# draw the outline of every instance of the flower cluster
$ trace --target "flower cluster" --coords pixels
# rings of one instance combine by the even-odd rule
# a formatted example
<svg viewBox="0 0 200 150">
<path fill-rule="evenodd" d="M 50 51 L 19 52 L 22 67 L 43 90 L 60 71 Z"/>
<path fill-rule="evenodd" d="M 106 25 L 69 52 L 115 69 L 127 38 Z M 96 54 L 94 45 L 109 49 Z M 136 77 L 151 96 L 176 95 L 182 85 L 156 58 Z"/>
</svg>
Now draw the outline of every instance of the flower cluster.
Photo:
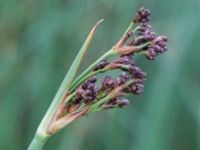
<svg viewBox="0 0 200 150">
<path fill-rule="evenodd" d="M 126 33 L 121 39 L 113 48 L 118 54 L 123 55 L 132 55 L 138 53 L 143 53 L 149 60 L 153 60 L 156 58 L 155 57 L 164 52 L 167 50 L 167 44 L 168 40 L 166 36 L 159 36 L 154 32 L 153 31 L 151 25 L 149 25 L 149 23 L 150 11 L 144 8 L 141 8 L 138 12 L 135 18 L 133 19 L 133 23 L 135 24 L 139 23 L 139 25 L 133 29 L 131 28 L 130 27 L 127 33 L 126 31 Z"/>
<path fill-rule="evenodd" d="M 112 48 L 93 63 L 79 76 L 74 80 L 73 80 L 83 57 L 93 37 L 96 28 L 103 20 L 98 21 L 91 31 L 74 61 L 70 69 L 56 95 L 52 104 L 42 122 L 37 133 L 40 135 L 51 135 L 59 131 L 73 121 L 79 118 L 87 113 L 97 111 L 114 108 L 121 108 L 126 106 L 129 104 L 129 100 L 123 98 L 128 94 L 139 95 L 143 92 L 144 82 L 147 77 L 146 72 L 143 72 L 136 64 L 134 57 L 136 55 L 144 55 L 149 60 L 154 60 L 157 55 L 164 53 L 167 49 L 168 38 L 164 36 L 159 36 L 153 31 L 151 26 L 149 23 L 151 12 L 143 7 L 139 9 L 139 10 L 126 31 L 121 38 Z M 120 71 L 118 77 L 114 78 L 111 73 L 107 73 L 113 70 L 117 70 Z M 108 61 L 108 57 L 112 55 L 119 56 L 113 61 Z M 97 77 L 101 73 L 105 73 L 105 76 L 101 82 Z"/>
<path fill-rule="evenodd" d="M 157 38 L 152 45 L 148 47 L 146 52 L 145 53 L 146 57 L 150 60 L 154 60 L 155 57 L 159 54 L 160 54 L 164 53 L 167 49 L 167 41 L 168 41 L 167 37 L 163 36 L 161 36 Z"/>
<path fill-rule="evenodd" d="M 97 96 L 99 92 L 99 88 L 97 87 L 95 83 L 96 83 L 97 79 L 96 77 L 92 77 L 90 78 L 81 85 L 76 91 L 76 98 L 74 99 L 74 103 L 80 103 L 78 102 L 83 101 L 87 104 L 90 104 Z"/>
<path fill-rule="evenodd" d="M 94 104 L 109 95 L 111 95 L 111 97 L 106 101 L 99 106 L 102 109 L 104 109 L 120 107 L 120 108 L 128 105 L 129 101 L 126 99 L 120 98 L 123 96 L 129 94 L 139 95 L 143 92 L 144 82 L 146 78 L 146 73 L 141 70 L 138 66 L 136 66 L 135 62 L 131 56 L 122 55 L 121 57 L 111 63 L 105 60 L 103 60 L 94 67 L 93 71 L 100 71 L 106 68 L 107 71 L 115 69 L 117 69 L 121 70 L 121 72 L 118 77 L 119 78 L 115 79 L 111 76 L 109 75 L 105 76 L 99 88 L 96 84 L 98 79 L 94 76 L 86 80 L 76 91 L 76 95 L 73 101 L 72 100 L 73 104 L 83 103 L 87 105 L 91 105 Z M 132 81 L 131 83 L 122 88 L 118 91 L 116 92 L 112 92 L 119 87 L 121 87 L 130 81 Z"/>
<path fill-rule="evenodd" d="M 108 65 L 110 63 L 106 60 L 102 60 L 100 63 L 95 66 L 93 70 L 95 71 L 101 69 L 102 69 Z"/>
<path fill-rule="evenodd" d="M 148 60 L 154 60 L 157 55 L 164 53 L 167 49 L 167 45 L 168 39 L 164 36 L 159 36 L 153 31 L 151 26 L 149 23 L 151 13 L 149 10 L 141 7 L 133 20 L 131 25 L 116 45 L 113 46 L 113 51 L 121 57 L 111 62 L 104 59 L 94 66 L 92 70 L 92 75 L 85 79 L 83 83 L 75 90 L 75 95 L 72 101 L 73 104 L 81 104 L 89 106 L 89 107 L 98 104 L 95 110 L 99 110 L 127 106 L 130 101 L 122 97 L 128 94 L 139 95 L 143 92 L 144 85 L 147 75 L 136 64 L 133 57 L 137 54 L 145 55 Z M 96 74 L 109 71 L 116 69 L 122 71 L 116 79 L 107 74 L 101 82 L 97 82 Z"/>
<path fill-rule="evenodd" d="M 149 22 L 150 18 L 149 18 L 151 14 L 150 10 L 146 9 L 143 7 L 141 7 L 137 13 L 134 19 L 133 20 L 135 23 L 140 22 L 140 23 L 144 23 Z"/>
</svg>

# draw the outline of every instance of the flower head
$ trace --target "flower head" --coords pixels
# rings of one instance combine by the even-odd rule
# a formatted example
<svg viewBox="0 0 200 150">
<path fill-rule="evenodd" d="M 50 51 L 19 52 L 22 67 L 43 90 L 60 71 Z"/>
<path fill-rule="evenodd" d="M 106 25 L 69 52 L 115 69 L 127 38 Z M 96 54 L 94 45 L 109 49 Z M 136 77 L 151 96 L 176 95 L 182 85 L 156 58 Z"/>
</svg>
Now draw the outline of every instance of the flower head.
<svg viewBox="0 0 200 150">
<path fill-rule="evenodd" d="M 128 100 L 123 97 L 129 94 L 138 95 L 142 94 L 144 87 L 144 83 L 148 75 L 139 67 L 135 61 L 134 56 L 137 55 L 143 55 L 150 60 L 154 60 L 156 56 L 163 53 L 167 50 L 167 46 L 168 38 L 165 36 L 160 36 L 155 33 L 149 23 L 151 12 L 143 7 L 139 9 L 131 24 L 122 37 L 112 48 L 109 54 L 114 54 L 120 56 L 113 61 L 108 61 L 107 58 L 108 55 L 104 55 L 100 58 L 93 64 L 81 75 L 77 78 L 71 86 L 69 91 L 66 95 L 63 101 L 55 115 L 57 122 L 51 126 L 51 134 L 54 129 L 56 132 L 62 123 L 67 124 L 64 116 L 68 115 L 69 117 L 67 121 L 71 120 L 70 121 L 80 117 L 82 115 L 89 112 L 97 111 L 114 108 L 122 108 L 130 104 Z M 111 73 L 107 72 L 118 69 L 120 72 L 117 78 L 114 78 Z M 105 73 L 105 77 L 99 83 L 98 74 Z"/>
<path fill-rule="evenodd" d="M 132 26 L 128 29 L 128 30 L 122 37 L 117 44 L 113 46 L 113 50 L 117 53 L 121 55 L 126 55 L 132 56 L 136 54 L 137 53 L 143 53 L 149 60 L 153 60 L 157 55 L 162 53 L 166 51 L 167 49 L 167 44 L 168 40 L 166 36 L 159 36 L 153 31 L 151 26 L 149 23 L 149 18 L 151 14 L 149 10 L 143 7 L 141 8 L 140 8 L 135 17 L 133 20 Z M 139 25 L 134 28 L 135 27 L 133 26 L 137 24 Z"/>
<path fill-rule="evenodd" d="M 139 22 L 140 23 L 144 23 L 149 22 L 150 18 L 149 18 L 151 14 L 150 10 L 147 9 L 143 7 L 141 7 L 138 11 L 134 19 L 132 20 L 136 23 Z"/>
<path fill-rule="evenodd" d="M 127 106 L 130 102 L 126 99 L 121 98 L 125 95 L 128 94 L 140 95 L 143 91 L 144 87 L 144 81 L 146 80 L 147 76 L 146 72 L 142 71 L 136 64 L 134 57 L 136 54 L 140 54 L 145 55 L 147 59 L 152 60 L 160 54 L 164 53 L 167 49 L 167 45 L 168 39 L 164 36 L 159 36 L 153 31 L 152 27 L 149 23 L 151 12 L 143 7 L 139 9 L 134 19 L 131 26 L 127 31 L 122 37 L 117 44 L 113 46 L 113 50 L 121 56 L 112 62 L 109 62 L 105 59 L 101 60 L 99 63 L 94 66 L 91 74 L 96 74 L 109 71 L 116 69 L 121 70 L 121 72 L 116 80 L 110 75 L 106 75 L 102 81 L 100 85 L 97 86 L 97 78 L 94 76 L 92 76 L 85 81 L 77 88 L 75 97 L 72 102 L 76 104 L 79 103 L 83 103 L 87 105 L 94 105 L 98 103 L 97 109 L 106 109 Z"/>
<path fill-rule="evenodd" d="M 97 78 L 95 77 L 91 77 L 93 78 L 90 78 L 81 85 L 76 91 L 76 95 L 75 102 L 79 102 L 77 101 L 81 102 L 81 100 L 85 102 L 86 104 L 91 103 L 94 101 L 97 96 L 99 92 L 99 90 L 97 86 L 95 84 L 97 80 Z"/>
</svg>

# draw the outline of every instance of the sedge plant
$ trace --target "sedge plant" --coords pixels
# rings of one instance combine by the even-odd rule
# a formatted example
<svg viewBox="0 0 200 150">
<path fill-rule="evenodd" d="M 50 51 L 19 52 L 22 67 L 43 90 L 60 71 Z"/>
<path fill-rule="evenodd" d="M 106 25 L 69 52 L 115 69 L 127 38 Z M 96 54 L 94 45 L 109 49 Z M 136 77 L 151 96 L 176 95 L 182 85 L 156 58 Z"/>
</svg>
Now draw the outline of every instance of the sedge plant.
<svg viewBox="0 0 200 150">
<path fill-rule="evenodd" d="M 41 150 L 47 140 L 50 137 L 65 127 L 70 123 L 89 113 L 116 108 L 123 108 L 129 104 L 129 100 L 122 98 L 125 96 L 131 94 L 138 95 L 143 92 L 144 82 L 147 76 L 145 72 L 140 69 L 136 64 L 134 57 L 136 55 L 144 55 L 147 59 L 152 60 L 160 54 L 164 53 L 167 49 L 167 37 L 163 36 L 159 36 L 154 32 L 149 24 L 150 11 L 142 7 L 138 11 L 120 40 L 109 50 L 93 63 L 81 74 L 75 79 L 75 76 L 82 60 L 93 38 L 96 28 L 103 20 L 98 21 L 89 34 L 83 45 L 71 66 L 55 96 L 50 106 L 41 122 L 31 143 L 28 150 Z M 120 74 L 116 79 L 111 76 L 107 75 L 111 70 L 120 70 Z M 106 74 L 100 85 L 101 86 L 97 86 L 98 79 L 97 76 L 102 73 Z M 112 56 L 116 56 L 117 54 L 118 58 L 112 62 L 107 59 Z"/>
</svg>

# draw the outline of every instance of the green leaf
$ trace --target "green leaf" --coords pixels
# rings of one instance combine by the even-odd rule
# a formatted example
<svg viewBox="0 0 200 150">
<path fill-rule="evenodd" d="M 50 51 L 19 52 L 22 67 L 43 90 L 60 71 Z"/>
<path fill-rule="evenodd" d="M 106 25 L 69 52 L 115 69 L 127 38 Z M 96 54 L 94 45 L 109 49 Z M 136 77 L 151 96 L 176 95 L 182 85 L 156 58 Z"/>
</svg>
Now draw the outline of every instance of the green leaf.
<svg viewBox="0 0 200 150">
<path fill-rule="evenodd" d="M 103 20 L 104 19 L 100 19 L 92 29 L 84 43 L 75 59 L 70 68 L 64 79 L 55 96 L 49 108 L 40 125 L 38 129 L 36 134 L 39 134 L 45 136 L 49 136 L 48 132 L 47 134 L 47 129 L 55 112 L 58 107 L 60 103 L 63 99 L 65 95 L 69 89 L 69 87 L 71 84 L 76 74 L 82 60 L 87 51 L 90 44 L 92 40 L 97 27 Z"/>
</svg>

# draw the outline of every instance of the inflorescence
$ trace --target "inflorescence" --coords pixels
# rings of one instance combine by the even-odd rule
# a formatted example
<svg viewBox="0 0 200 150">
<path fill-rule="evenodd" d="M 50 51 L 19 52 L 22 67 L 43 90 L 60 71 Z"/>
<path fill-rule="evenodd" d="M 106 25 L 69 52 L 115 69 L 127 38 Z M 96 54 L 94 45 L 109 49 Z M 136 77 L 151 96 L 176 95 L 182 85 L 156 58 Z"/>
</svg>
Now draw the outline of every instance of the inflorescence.
<svg viewBox="0 0 200 150">
<path fill-rule="evenodd" d="M 79 111 L 86 107 L 88 112 L 103 110 L 113 108 L 121 108 L 129 104 L 129 100 L 122 98 L 128 94 L 139 95 L 143 92 L 144 84 L 145 79 L 146 80 L 147 76 L 146 72 L 142 71 L 136 64 L 134 57 L 137 54 L 143 55 L 149 60 L 154 60 L 157 55 L 164 53 L 167 49 L 167 44 L 168 40 L 166 36 L 159 36 L 153 31 L 151 26 L 149 23 L 151 13 L 149 10 L 142 7 L 140 8 L 128 29 L 127 30 L 117 44 L 112 47 L 112 51 L 120 57 L 110 63 L 107 59 L 103 59 L 90 70 L 86 75 L 79 79 L 75 81 L 68 94 L 65 99 L 66 99 L 66 104 L 64 101 L 64 106 L 62 111 L 61 111 L 63 115 L 58 114 L 63 117 L 65 113 L 67 114 Z M 116 79 L 111 76 L 106 74 L 110 70 L 120 70 L 120 74 Z M 105 73 L 105 78 L 101 81 L 98 80 L 98 74 Z"/>
<path fill-rule="evenodd" d="M 138 53 L 140 54 L 144 54 L 148 60 L 154 60 L 157 55 L 164 53 L 167 49 L 167 37 L 163 36 L 157 36 L 155 32 L 152 31 L 152 27 L 149 23 L 151 12 L 143 7 L 138 10 L 136 17 L 133 19 L 133 23 L 136 24 L 138 23 L 139 25 L 133 29 L 130 28 L 121 39 L 113 48 L 120 55 L 120 58 L 110 63 L 105 59 L 98 63 L 93 69 L 93 71 L 100 72 L 102 70 L 107 71 L 115 69 L 118 69 L 122 71 L 117 79 L 115 79 L 110 76 L 105 76 L 99 88 L 96 84 L 97 80 L 96 76 L 91 77 L 84 82 L 76 91 L 76 95 L 72 103 L 84 103 L 87 105 L 91 105 L 99 101 L 105 97 L 110 95 L 110 99 L 99 105 L 97 109 L 104 109 L 127 106 L 130 102 L 126 99 L 119 99 L 124 95 L 130 94 L 139 95 L 143 92 L 144 84 L 146 77 L 146 73 L 141 70 L 135 63 L 133 56 Z M 117 93 L 113 92 L 116 88 L 124 85 L 129 81 L 133 81 L 125 87 L 124 87 L 119 91 Z"/>
</svg>

